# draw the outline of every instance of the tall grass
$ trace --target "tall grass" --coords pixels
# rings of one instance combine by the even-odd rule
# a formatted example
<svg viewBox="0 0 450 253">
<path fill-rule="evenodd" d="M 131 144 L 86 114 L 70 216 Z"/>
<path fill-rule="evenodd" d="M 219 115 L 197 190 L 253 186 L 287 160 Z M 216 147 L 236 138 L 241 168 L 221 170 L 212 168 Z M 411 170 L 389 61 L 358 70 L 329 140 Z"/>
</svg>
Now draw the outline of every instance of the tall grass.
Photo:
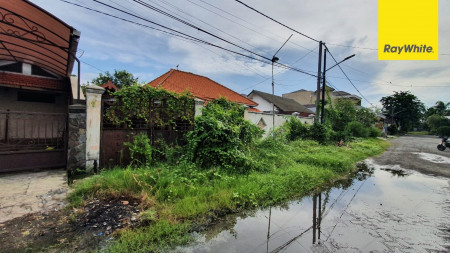
<svg viewBox="0 0 450 253">
<path fill-rule="evenodd" d="M 186 221 L 201 223 L 206 215 L 210 216 L 219 211 L 273 205 L 295 197 L 303 196 L 312 191 L 353 170 L 356 162 L 365 158 L 383 152 L 389 146 L 387 142 L 377 139 L 366 139 L 353 142 L 346 147 L 326 146 L 320 145 L 313 141 L 296 141 L 288 144 L 278 143 L 271 140 L 262 141 L 253 149 L 252 158 L 259 162 L 265 169 L 245 175 L 230 174 L 218 168 L 207 170 L 203 170 L 192 164 L 184 163 L 174 165 L 166 164 L 161 164 L 148 168 L 137 169 L 127 168 L 118 168 L 102 171 L 99 175 L 88 178 L 76 184 L 69 197 L 73 205 L 79 205 L 92 197 L 111 197 L 127 195 L 136 198 L 151 198 L 151 201 L 143 199 L 144 202 L 149 203 L 146 207 L 155 210 L 157 219 L 148 227 L 128 231 L 120 236 L 116 246 L 110 249 L 121 249 L 124 245 L 132 251 L 140 252 L 142 246 L 144 251 L 151 252 L 160 247 L 167 247 L 172 244 L 177 244 L 185 241 L 183 229 Z M 151 247 L 146 243 L 140 242 L 148 240 L 149 233 L 158 233 L 159 229 L 162 237 L 167 237 L 167 241 L 160 239 L 152 239 Z"/>
</svg>

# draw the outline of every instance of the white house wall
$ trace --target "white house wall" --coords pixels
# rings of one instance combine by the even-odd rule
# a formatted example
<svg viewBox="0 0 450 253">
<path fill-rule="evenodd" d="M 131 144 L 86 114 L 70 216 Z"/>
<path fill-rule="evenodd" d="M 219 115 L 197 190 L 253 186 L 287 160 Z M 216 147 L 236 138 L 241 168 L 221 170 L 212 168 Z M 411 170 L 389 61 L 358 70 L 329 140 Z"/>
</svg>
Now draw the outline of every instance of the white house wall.
<svg viewBox="0 0 450 253">
<path fill-rule="evenodd" d="M 272 103 L 269 102 L 258 95 L 254 94 L 251 94 L 251 95 L 249 98 L 253 100 L 255 102 L 259 104 L 257 105 L 259 106 L 255 107 L 261 111 L 266 112 L 270 112 L 273 110 L 273 106 Z M 277 111 L 277 109 L 275 106 L 275 111 Z"/>
<path fill-rule="evenodd" d="M 270 113 L 248 112 L 246 119 L 257 126 L 261 119 L 263 120 L 266 125 L 263 129 L 265 131 L 264 136 L 264 137 L 268 136 L 271 130 L 272 130 L 273 123 L 273 115 Z M 313 124 L 315 118 L 311 117 L 302 117 L 287 115 L 279 114 L 275 114 L 275 128 L 280 127 L 284 122 L 288 121 L 290 117 L 295 117 L 299 118 L 302 123 L 307 124 Z"/>
</svg>

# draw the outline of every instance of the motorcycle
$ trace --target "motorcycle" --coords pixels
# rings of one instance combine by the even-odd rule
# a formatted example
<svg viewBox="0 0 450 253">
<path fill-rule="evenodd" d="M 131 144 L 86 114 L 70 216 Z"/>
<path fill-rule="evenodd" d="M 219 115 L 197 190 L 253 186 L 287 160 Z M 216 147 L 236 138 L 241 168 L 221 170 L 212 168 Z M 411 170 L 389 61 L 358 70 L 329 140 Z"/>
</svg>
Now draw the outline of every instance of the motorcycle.
<svg viewBox="0 0 450 253">
<path fill-rule="evenodd" d="M 437 145 L 437 149 L 441 151 L 443 151 L 447 148 L 445 147 L 449 147 L 450 149 L 450 140 L 449 142 L 448 137 L 444 137 L 443 136 L 442 141 L 441 143 Z"/>
</svg>

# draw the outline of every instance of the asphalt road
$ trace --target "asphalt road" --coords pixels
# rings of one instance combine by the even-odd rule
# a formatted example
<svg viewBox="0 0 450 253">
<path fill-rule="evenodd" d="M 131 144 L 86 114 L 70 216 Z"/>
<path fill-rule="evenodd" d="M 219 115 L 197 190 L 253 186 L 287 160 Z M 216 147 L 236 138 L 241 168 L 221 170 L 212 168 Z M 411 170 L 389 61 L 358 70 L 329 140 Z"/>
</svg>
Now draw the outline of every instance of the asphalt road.
<svg viewBox="0 0 450 253">
<path fill-rule="evenodd" d="M 375 162 L 380 165 L 399 165 L 401 168 L 415 170 L 427 175 L 440 176 L 450 178 L 450 148 L 448 148 L 444 151 L 439 151 L 436 146 L 440 143 L 441 139 L 437 137 L 425 136 L 403 136 L 401 137 L 390 140 L 392 145 L 388 150 L 381 155 L 374 158 Z"/>
</svg>

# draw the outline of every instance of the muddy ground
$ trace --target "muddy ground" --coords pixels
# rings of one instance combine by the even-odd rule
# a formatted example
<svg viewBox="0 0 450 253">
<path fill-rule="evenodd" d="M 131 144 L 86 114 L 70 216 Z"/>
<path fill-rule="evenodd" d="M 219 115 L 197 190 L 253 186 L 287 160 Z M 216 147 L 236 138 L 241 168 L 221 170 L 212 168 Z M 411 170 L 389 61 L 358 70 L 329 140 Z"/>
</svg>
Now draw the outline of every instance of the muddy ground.
<svg viewBox="0 0 450 253">
<path fill-rule="evenodd" d="M 138 200 L 122 199 L 104 200 L 95 199 L 84 207 L 79 209 L 66 209 L 41 213 L 34 213 L 19 217 L 0 224 L 0 238 L 1 252 L 89 252 L 101 248 L 111 240 L 113 235 L 117 230 L 140 225 L 138 215 L 140 211 Z"/>
</svg>

